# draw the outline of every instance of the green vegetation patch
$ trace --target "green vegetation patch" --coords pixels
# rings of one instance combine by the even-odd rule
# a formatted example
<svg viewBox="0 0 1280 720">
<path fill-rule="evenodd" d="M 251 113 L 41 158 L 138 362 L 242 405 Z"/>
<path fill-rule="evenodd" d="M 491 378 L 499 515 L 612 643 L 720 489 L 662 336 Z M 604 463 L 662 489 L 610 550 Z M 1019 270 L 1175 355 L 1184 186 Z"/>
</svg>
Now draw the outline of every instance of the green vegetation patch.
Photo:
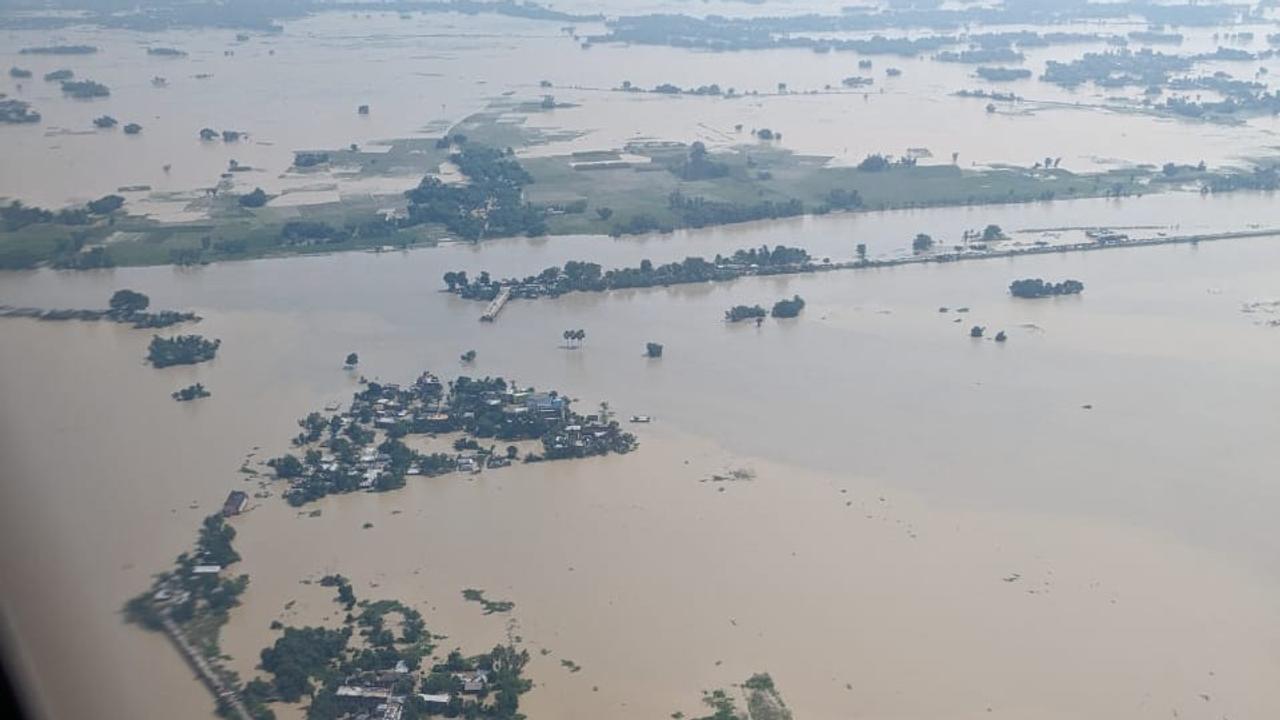
<svg viewBox="0 0 1280 720">
<path fill-rule="evenodd" d="M 477 603 L 481 605 L 485 615 L 510 612 L 515 606 L 514 602 L 502 600 L 491 600 L 485 597 L 482 590 L 469 588 L 463 590 L 462 594 L 465 600 Z"/>
</svg>

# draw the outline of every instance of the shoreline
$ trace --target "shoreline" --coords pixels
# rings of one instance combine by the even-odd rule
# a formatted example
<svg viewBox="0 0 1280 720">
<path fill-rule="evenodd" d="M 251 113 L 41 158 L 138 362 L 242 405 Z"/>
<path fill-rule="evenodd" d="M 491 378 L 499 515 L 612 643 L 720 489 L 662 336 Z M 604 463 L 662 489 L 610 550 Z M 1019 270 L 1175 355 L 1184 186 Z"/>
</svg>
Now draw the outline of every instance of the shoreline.
<svg viewBox="0 0 1280 720">
<path fill-rule="evenodd" d="M 727 231 L 752 228 L 767 224 L 817 220 L 823 218 L 853 218 L 877 214 L 937 210 L 994 208 L 999 209 L 1047 203 L 1059 206 L 1072 203 L 1112 199 L 1109 195 L 1100 194 L 1050 200 L 1025 199 L 983 203 L 945 203 L 837 210 L 825 213 L 807 212 L 793 216 L 674 228 L 670 230 L 618 235 L 553 230 L 542 236 L 510 235 L 489 237 L 479 241 L 445 237 L 397 245 L 376 245 L 295 250 L 291 252 L 267 252 L 240 257 L 210 259 L 190 264 L 170 262 L 146 262 L 114 264 L 101 267 L 58 267 L 46 261 L 24 268 L 0 268 L 0 277 L 9 274 L 25 274 L 47 271 L 80 273 L 113 268 L 202 267 L 232 263 L 307 257 L 333 256 L 351 253 L 376 254 L 434 249 L 451 246 L 479 247 L 492 242 L 589 237 L 604 241 L 669 237 L 678 233 Z M 1245 230 L 1182 236 L 1178 239 L 1164 238 L 1124 242 L 1120 246 L 1202 241 L 1280 234 L 1279 227 L 1267 232 Z M 887 266 L 928 262 L 932 260 L 910 257 L 867 260 L 869 265 Z M 1064 247 L 1076 251 L 1095 249 L 1082 243 L 1029 249 L 1025 254 L 1052 252 Z M 1189 191 L 1169 188 L 1123 199 L 1140 200 L 1150 196 L 1163 196 Z M 946 258 L 968 260 L 977 257 L 998 257 L 1012 251 L 993 251 L 988 253 L 975 253 Z M 1213 195 L 1232 196 L 1266 192 L 1261 190 L 1242 189 Z M 1158 226 L 1099 225 L 1115 229 L 1150 229 Z M 1051 231 L 1059 228 L 1026 228 L 1014 232 Z"/>
</svg>

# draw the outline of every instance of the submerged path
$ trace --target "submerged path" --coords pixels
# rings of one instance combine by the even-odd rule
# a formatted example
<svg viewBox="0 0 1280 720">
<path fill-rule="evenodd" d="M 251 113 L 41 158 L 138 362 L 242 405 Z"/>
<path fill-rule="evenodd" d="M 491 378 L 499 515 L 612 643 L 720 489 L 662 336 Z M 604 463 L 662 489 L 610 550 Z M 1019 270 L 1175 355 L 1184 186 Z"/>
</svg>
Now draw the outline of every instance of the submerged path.
<svg viewBox="0 0 1280 720">
<path fill-rule="evenodd" d="M 813 270 L 832 269 L 853 269 L 871 267 L 889 267 L 902 265 L 949 262 L 1034 255 L 1163 245 L 1184 244 L 1225 240 L 1280 236 L 1280 227 L 1254 230 L 1135 239 L 1107 242 L 1091 242 L 1016 248 L 1001 250 L 977 251 L 966 253 L 945 253 L 881 260 L 855 261 L 810 265 Z"/>
<path fill-rule="evenodd" d="M 161 611 L 160 617 L 163 630 L 197 674 L 201 680 L 214 695 L 220 707 L 225 707 L 236 720 L 253 720 L 253 716 L 241 701 L 236 690 L 228 686 L 217 672 L 200 653 L 193 648 L 183 632 L 171 618 L 167 611 Z"/>
<path fill-rule="evenodd" d="M 1090 242 L 1010 248 L 1001 250 L 979 250 L 964 252 L 947 252 L 883 259 L 863 259 L 834 262 L 809 262 L 758 268 L 718 266 L 733 273 L 725 277 L 682 281 L 678 280 L 620 287 L 570 289 L 562 292 L 537 295 L 532 298 L 555 297 L 572 292 L 603 292 L 706 282 L 726 282 L 745 277 L 760 277 L 846 270 L 855 270 L 980 260 L 1164 245 L 1185 244 L 1247 238 L 1280 237 L 1280 228 L 1263 229 L 1097 242 Z M 493 321 L 511 297 L 513 290 L 521 284 L 517 281 L 506 281 L 481 317 L 481 321 Z"/>
<path fill-rule="evenodd" d="M 495 320 L 511 296 L 512 290 L 510 286 L 506 286 L 501 289 L 498 294 L 490 303 L 480 319 L 481 321 L 490 322 Z"/>
</svg>

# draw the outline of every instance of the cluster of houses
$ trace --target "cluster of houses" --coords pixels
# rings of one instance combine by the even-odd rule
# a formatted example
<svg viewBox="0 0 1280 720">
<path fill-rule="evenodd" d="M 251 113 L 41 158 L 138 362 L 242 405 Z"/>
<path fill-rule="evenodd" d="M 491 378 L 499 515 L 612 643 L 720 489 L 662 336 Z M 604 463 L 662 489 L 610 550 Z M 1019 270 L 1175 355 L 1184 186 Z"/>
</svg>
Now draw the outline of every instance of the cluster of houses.
<svg viewBox="0 0 1280 720">
<path fill-rule="evenodd" d="M 337 687 L 335 695 L 340 704 L 354 720 L 400 720 L 404 713 L 404 708 L 411 694 L 429 709 L 442 712 L 461 703 L 462 697 L 484 694 L 489 688 L 489 671 L 481 669 L 450 672 L 457 693 L 410 693 L 403 689 L 417 687 L 420 679 L 401 661 L 393 670 L 368 672 L 347 678 L 345 682 Z"/>
<path fill-rule="evenodd" d="M 296 504 L 333 492 L 388 489 L 401 486 L 405 475 L 437 475 L 451 471 L 472 472 L 509 465 L 516 455 L 511 445 L 503 453 L 490 450 L 497 444 L 523 440 L 541 440 L 544 453 L 525 455 L 526 461 L 629 452 L 635 445 L 635 438 L 605 416 L 573 413 L 568 399 L 556 393 L 520 387 L 501 378 L 474 379 L 460 376 L 446 387 L 436 375 L 426 371 L 410 386 L 369 382 L 362 391 L 355 394 L 348 410 L 325 417 L 316 413 L 301 422 L 305 430 L 295 443 L 308 448 L 306 464 L 290 458 L 285 469 L 275 460 L 277 474 L 292 481 L 285 497 Z M 418 453 L 397 441 L 408 434 L 434 434 L 462 433 L 452 452 Z"/>
</svg>

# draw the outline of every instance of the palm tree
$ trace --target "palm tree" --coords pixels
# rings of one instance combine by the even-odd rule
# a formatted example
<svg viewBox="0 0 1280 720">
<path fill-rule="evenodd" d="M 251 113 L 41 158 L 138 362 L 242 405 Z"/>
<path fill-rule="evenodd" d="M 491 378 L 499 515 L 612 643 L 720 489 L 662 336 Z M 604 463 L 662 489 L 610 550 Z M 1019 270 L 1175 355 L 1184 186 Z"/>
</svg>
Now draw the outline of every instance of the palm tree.
<svg viewBox="0 0 1280 720">
<path fill-rule="evenodd" d="M 565 330 L 562 335 L 566 342 L 568 347 L 573 347 L 574 342 L 580 343 L 586 336 L 585 330 L 579 329 L 574 330 Z"/>
</svg>

